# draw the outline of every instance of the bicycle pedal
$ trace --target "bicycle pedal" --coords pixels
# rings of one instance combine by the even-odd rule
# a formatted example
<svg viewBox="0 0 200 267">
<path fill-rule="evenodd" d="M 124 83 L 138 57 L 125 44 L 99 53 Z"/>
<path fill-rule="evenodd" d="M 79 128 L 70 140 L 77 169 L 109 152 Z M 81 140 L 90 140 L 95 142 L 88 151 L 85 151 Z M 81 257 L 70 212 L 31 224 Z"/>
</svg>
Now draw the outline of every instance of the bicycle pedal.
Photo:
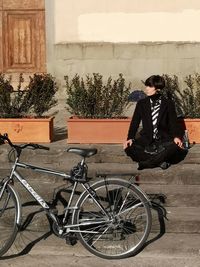
<svg viewBox="0 0 200 267">
<path fill-rule="evenodd" d="M 148 198 L 149 196 L 150 201 L 152 201 L 156 203 L 158 202 L 159 203 L 165 204 L 166 202 L 166 198 L 167 198 L 164 194 L 160 193 L 156 193 L 152 194 L 151 193 L 147 193 Z"/>
<path fill-rule="evenodd" d="M 72 235 L 68 235 L 65 240 L 66 240 L 66 244 L 73 246 L 77 243 L 77 239 L 76 236 Z"/>
</svg>

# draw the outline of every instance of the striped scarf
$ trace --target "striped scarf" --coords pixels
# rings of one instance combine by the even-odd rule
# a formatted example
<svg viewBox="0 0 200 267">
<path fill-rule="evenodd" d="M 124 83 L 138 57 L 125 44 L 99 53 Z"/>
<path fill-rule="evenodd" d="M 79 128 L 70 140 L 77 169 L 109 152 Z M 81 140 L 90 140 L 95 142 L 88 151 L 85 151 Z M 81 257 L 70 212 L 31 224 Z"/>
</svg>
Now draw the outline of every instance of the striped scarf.
<svg viewBox="0 0 200 267">
<path fill-rule="evenodd" d="M 161 98 L 159 98 L 154 101 L 150 98 L 151 110 L 152 123 L 153 129 L 153 139 L 158 139 L 158 135 L 157 122 L 160 109 L 161 103 Z"/>
</svg>

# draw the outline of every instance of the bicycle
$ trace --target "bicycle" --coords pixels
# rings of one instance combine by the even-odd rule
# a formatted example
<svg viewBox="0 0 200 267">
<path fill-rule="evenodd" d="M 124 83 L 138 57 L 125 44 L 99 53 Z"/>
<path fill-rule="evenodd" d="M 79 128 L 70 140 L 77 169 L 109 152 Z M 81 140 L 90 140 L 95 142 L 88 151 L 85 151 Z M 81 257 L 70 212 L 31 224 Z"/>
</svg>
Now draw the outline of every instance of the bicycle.
<svg viewBox="0 0 200 267">
<path fill-rule="evenodd" d="M 13 186 L 15 178 L 17 179 L 33 197 L 45 212 L 49 220 L 50 226 L 53 232 L 56 236 L 64 239 L 70 238 L 77 238 L 85 248 L 95 255 L 107 259 L 121 259 L 135 255 L 144 245 L 149 235 L 151 228 L 152 219 L 150 207 L 151 205 L 150 201 L 144 192 L 131 179 L 127 181 L 117 177 L 110 178 L 105 177 L 91 184 L 91 179 L 87 176 L 88 167 L 85 162 L 86 158 L 93 156 L 97 153 L 97 149 L 93 148 L 89 149 L 76 148 L 74 147 L 67 149 L 67 152 L 76 154 L 82 157 L 82 160 L 71 170 L 69 174 L 62 172 L 35 166 L 26 163 L 20 162 L 20 155 L 25 148 L 50 150 L 45 146 L 31 143 L 19 145 L 13 144 L 6 134 L 0 136 L 1 143 L 8 143 L 15 152 L 15 158 L 9 176 L 3 179 L 0 183 L 0 257 L 6 253 L 13 243 L 20 228 L 21 222 L 21 202 L 18 194 Z M 68 201 L 64 201 L 64 206 L 61 213 L 58 213 L 57 200 L 55 196 L 49 204 L 38 194 L 18 171 L 18 168 L 24 168 L 36 171 L 59 176 L 71 184 L 72 188 Z M 74 205 L 72 205 L 74 196 L 77 191 L 77 185 L 82 186 L 83 191 Z M 63 191 L 67 190 L 67 186 L 58 190 L 56 197 Z"/>
</svg>

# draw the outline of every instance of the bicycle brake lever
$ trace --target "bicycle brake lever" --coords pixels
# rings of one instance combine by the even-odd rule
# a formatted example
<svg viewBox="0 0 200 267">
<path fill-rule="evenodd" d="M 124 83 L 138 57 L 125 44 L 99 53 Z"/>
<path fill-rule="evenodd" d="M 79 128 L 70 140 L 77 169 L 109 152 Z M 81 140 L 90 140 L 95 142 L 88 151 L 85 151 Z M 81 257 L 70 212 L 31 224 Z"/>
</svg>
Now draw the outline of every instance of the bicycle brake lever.
<svg viewBox="0 0 200 267">
<path fill-rule="evenodd" d="M 34 144 L 30 144 L 30 146 L 34 149 L 38 149 L 49 150 L 49 147 L 43 146 L 44 145 Z"/>
<path fill-rule="evenodd" d="M 46 150 L 50 150 L 50 148 L 45 146 L 39 145 L 38 144 L 38 148 L 41 149 Z"/>
</svg>

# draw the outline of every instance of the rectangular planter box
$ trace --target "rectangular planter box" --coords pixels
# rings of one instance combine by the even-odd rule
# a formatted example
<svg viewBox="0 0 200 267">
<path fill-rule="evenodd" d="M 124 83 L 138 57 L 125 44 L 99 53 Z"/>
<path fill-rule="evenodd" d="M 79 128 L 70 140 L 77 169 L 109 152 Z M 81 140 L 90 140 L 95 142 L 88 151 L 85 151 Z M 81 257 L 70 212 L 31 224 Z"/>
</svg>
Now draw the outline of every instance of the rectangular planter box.
<svg viewBox="0 0 200 267">
<path fill-rule="evenodd" d="M 67 142 L 70 143 L 110 143 L 108 144 L 122 143 L 126 140 L 129 127 L 131 119 L 130 118 L 124 119 L 87 119 L 71 118 L 67 120 L 68 138 Z"/>
<path fill-rule="evenodd" d="M 129 127 L 130 126 L 131 118 L 123 119 L 87 119 L 71 118 L 67 120 L 68 138 L 67 143 L 108 143 L 112 144 L 117 143 L 122 143 L 126 140 Z M 200 143 L 200 119 L 185 119 L 180 122 L 184 129 L 187 129 L 190 143 Z"/>
<path fill-rule="evenodd" d="M 188 133 L 189 141 L 191 143 L 198 143 L 199 145 L 200 141 L 200 119 L 191 119 L 187 118 L 189 119 L 184 119 L 184 129 L 187 129 Z"/>
<path fill-rule="evenodd" d="M 10 118 L 0 119 L 0 133 L 2 134 L 7 133 L 9 138 L 13 142 L 21 142 L 25 143 L 29 142 L 42 143 L 50 143 L 53 139 L 53 121 L 54 117 L 49 117 L 51 118 Z"/>
</svg>

